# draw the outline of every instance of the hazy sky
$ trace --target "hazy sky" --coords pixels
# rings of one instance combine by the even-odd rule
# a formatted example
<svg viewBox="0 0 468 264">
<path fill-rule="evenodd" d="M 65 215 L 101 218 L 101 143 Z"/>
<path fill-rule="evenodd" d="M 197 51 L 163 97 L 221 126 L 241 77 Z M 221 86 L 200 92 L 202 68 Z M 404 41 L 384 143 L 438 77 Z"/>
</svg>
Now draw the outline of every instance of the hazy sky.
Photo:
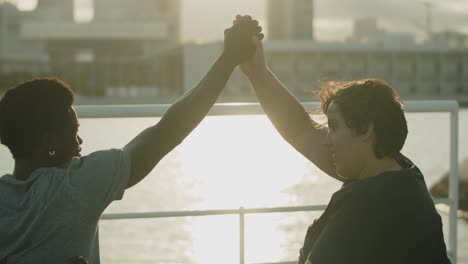
<svg viewBox="0 0 468 264">
<path fill-rule="evenodd" d="M 425 9 L 422 4 L 423 0 L 315 0 L 315 37 L 320 40 L 335 40 L 344 39 L 351 34 L 352 26 L 352 19 L 360 17 L 377 17 L 381 26 L 390 31 L 405 32 L 422 35 L 424 31 L 415 25 L 425 23 Z M 265 12 L 266 0 L 183 0 L 182 21 L 182 40 L 187 41 L 193 40 L 208 41 L 221 38 L 223 30 L 230 25 L 235 14 L 250 14 L 256 18 L 265 26 Z M 450 28 L 468 33 L 468 0 L 429 0 L 433 5 L 433 26 L 434 30 Z M 7 0 L 14 2 L 18 2 L 22 8 L 30 8 L 35 5 L 36 0 Z M 80 1 L 90 1 L 88 0 L 76 0 Z"/>
</svg>

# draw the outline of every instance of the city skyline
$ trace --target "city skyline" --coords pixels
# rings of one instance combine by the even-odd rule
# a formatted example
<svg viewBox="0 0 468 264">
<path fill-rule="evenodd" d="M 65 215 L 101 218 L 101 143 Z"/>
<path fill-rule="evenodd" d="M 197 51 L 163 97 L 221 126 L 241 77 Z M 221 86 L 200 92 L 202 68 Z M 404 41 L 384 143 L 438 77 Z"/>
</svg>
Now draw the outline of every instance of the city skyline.
<svg viewBox="0 0 468 264">
<path fill-rule="evenodd" d="M 420 38 L 424 35 L 423 27 L 426 20 L 426 10 L 422 1 L 416 0 L 409 1 L 405 0 L 395 0 L 391 2 L 382 0 L 360 0 L 358 6 L 355 0 L 314 0 L 315 17 L 314 26 L 316 39 L 323 41 L 337 41 L 344 40 L 352 34 L 352 20 L 361 17 L 377 17 L 380 25 L 388 31 L 408 33 Z M 228 27 L 236 14 L 250 14 L 259 20 L 267 33 L 266 16 L 266 0 L 240 0 L 236 1 L 220 0 L 182 0 L 182 18 L 181 38 L 183 42 L 207 42 L 221 39 L 224 28 Z M 468 33 L 468 2 L 460 0 L 447 0 L 443 1 L 432 1 L 432 23 L 434 32 L 447 29 Z M 87 4 L 91 0 L 77 0 L 80 8 L 75 16 L 86 19 L 90 16 Z M 37 0 L 6 0 L 17 4 L 21 10 L 33 9 Z"/>
</svg>

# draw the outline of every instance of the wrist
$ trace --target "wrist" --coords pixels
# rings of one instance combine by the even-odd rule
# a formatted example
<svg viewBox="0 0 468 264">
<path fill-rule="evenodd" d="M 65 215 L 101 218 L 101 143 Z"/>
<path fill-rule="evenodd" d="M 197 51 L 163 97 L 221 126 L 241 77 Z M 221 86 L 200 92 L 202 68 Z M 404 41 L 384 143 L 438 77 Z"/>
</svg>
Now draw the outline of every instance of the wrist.
<svg viewBox="0 0 468 264">
<path fill-rule="evenodd" d="M 270 71 L 267 65 L 263 64 L 264 65 L 260 65 L 256 66 L 253 68 L 252 69 L 247 76 L 247 77 L 249 80 L 249 81 L 253 82 L 257 80 L 262 79 L 269 74 L 270 74 Z"/>
<path fill-rule="evenodd" d="M 238 59 L 239 58 L 234 58 L 236 57 L 229 54 L 224 51 L 222 51 L 224 52 L 220 55 L 219 60 L 225 64 L 226 66 L 234 68 L 239 64 Z"/>
</svg>

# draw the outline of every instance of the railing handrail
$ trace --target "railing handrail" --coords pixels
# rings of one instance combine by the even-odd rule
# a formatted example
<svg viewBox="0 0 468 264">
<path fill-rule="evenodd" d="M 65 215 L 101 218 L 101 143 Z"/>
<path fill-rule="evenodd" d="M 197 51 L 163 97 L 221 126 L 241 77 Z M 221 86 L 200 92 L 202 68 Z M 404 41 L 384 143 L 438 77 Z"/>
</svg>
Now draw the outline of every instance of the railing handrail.
<svg viewBox="0 0 468 264">
<path fill-rule="evenodd" d="M 458 169 L 458 127 L 459 117 L 458 113 L 459 107 L 457 101 L 445 100 L 435 101 L 404 101 L 405 109 L 408 112 L 418 113 L 425 112 L 450 112 L 450 165 L 449 198 L 443 199 L 434 199 L 434 203 L 441 203 L 450 205 L 449 216 L 449 240 L 448 253 L 453 263 L 456 264 L 457 260 L 457 221 L 458 199 L 459 167 Z M 104 214 L 101 219 L 105 220 L 118 219 L 153 218 L 168 217 L 203 216 L 209 215 L 230 214 L 239 214 L 240 250 L 240 264 L 244 263 L 244 214 L 265 213 L 294 212 L 303 211 L 315 211 L 325 209 L 326 205 L 312 205 L 310 206 L 299 206 L 264 208 L 253 208 L 247 209 L 242 207 L 238 209 L 209 210 L 189 211 L 156 212 L 138 213 Z M 145 117 L 161 117 L 171 105 L 105 105 L 101 106 L 91 105 L 78 105 L 76 109 L 80 118 L 122 118 Z M 231 103 L 229 104 L 215 104 L 208 114 L 214 116 L 225 115 L 262 115 L 264 113 L 259 103 Z M 319 102 L 312 102 L 310 103 L 303 103 L 304 107 L 310 111 L 319 109 Z"/>
<path fill-rule="evenodd" d="M 245 208 L 242 207 L 238 209 L 225 209 L 203 210 L 191 210 L 169 211 L 135 212 L 137 213 L 115 213 L 103 214 L 101 218 L 103 220 L 139 219 L 163 218 L 178 217 L 210 216 L 227 215 L 237 215 L 241 213 L 248 214 L 273 213 L 300 212 L 325 210 L 327 206 L 326 204 L 321 204 L 319 205 L 295 206 L 271 207 Z M 433 199 L 435 204 L 451 204 L 450 199 Z"/>
<path fill-rule="evenodd" d="M 143 117 L 161 117 L 171 105 L 167 104 L 140 104 L 136 105 L 79 105 L 75 107 L 78 113 L 81 118 L 120 118 Z M 222 104 L 215 104 L 208 115 L 212 116 L 227 115 L 260 115 L 265 114 L 259 103 L 224 103 Z M 403 102 L 406 111 L 415 113 L 422 112 L 451 112 L 454 110 L 458 111 L 458 104 L 456 101 L 446 100 L 442 100 L 438 101 L 407 101 Z M 319 103 L 317 102 L 302 103 L 306 109 L 310 111 L 319 109 Z"/>
</svg>

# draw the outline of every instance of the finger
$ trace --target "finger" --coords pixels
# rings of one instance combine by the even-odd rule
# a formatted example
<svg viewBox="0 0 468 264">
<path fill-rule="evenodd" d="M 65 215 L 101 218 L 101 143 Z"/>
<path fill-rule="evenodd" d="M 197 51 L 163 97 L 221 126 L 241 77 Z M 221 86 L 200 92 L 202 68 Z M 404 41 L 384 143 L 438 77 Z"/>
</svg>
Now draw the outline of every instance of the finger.
<svg viewBox="0 0 468 264">
<path fill-rule="evenodd" d="M 254 20 L 252 21 L 255 26 L 258 26 L 259 24 L 260 23 L 256 20 Z"/>
<path fill-rule="evenodd" d="M 262 32 L 262 27 L 254 24 L 255 23 L 249 23 L 247 27 L 246 28 L 246 33 L 253 35 L 257 35 Z"/>
<path fill-rule="evenodd" d="M 246 16 L 238 15 L 236 18 L 237 20 L 245 22 L 250 21 L 251 21 L 251 17 L 250 20 L 248 16 Z"/>
<path fill-rule="evenodd" d="M 234 25 L 238 23 L 242 18 L 242 16 L 238 14 L 237 14 L 234 20 L 233 19 L 233 23 Z"/>
<path fill-rule="evenodd" d="M 260 40 L 263 40 L 264 39 L 264 35 L 265 34 L 262 33 L 258 34 L 257 38 Z"/>
<path fill-rule="evenodd" d="M 237 18 L 237 19 L 245 23 L 248 23 L 252 21 L 252 18 L 250 16 L 246 15 L 244 16 L 235 17 Z"/>
<path fill-rule="evenodd" d="M 260 26 L 256 26 L 255 31 L 256 34 L 258 34 L 262 32 L 262 27 Z"/>
<path fill-rule="evenodd" d="M 257 45 L 260 41 L 261 43 L 261 38 L 263 38 L 263 34 L 259 34 L 259 35 L 252 36 L 252 39 L 255 45 Z"/>
</svg>

